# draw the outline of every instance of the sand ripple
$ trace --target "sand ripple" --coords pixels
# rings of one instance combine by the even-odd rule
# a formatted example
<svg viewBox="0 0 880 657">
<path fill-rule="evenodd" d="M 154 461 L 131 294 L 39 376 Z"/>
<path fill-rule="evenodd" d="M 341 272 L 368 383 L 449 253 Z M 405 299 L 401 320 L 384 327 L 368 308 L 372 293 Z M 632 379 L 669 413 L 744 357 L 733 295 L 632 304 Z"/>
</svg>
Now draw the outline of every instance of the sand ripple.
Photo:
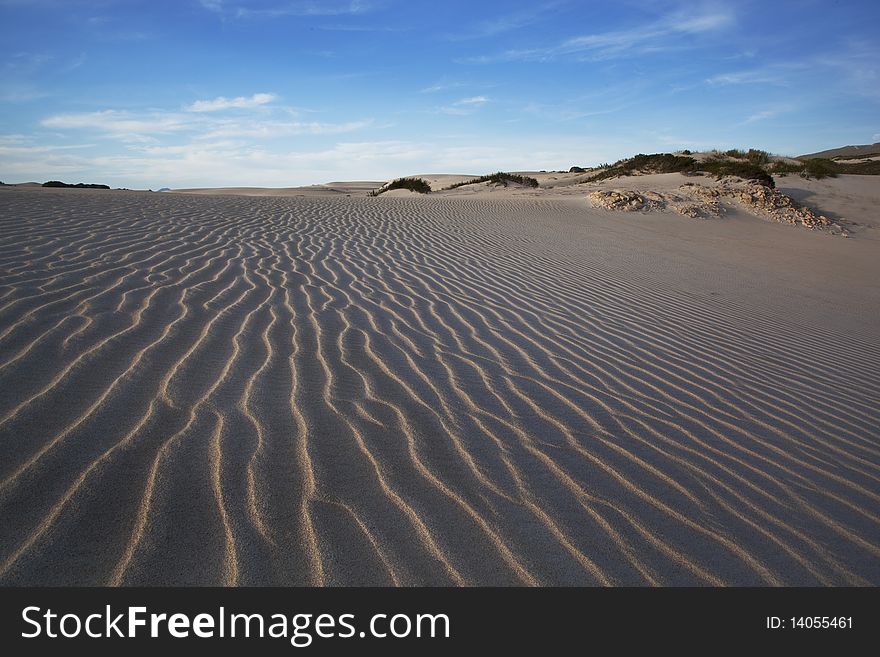
<svg viewBox="0 0 880 657">
<path fill-rule="evenodd" d="M 563 201 L 208 197 L 126 193 L 4 192 L 0 204 L 0 584 L 453 585 L 880 584 L 880 351 L 867 334 L 837 344 L 771 313 L 682 292 L 645 272 L 626 271 L 613 254 L 581 249 L 545 226 L 575 211 Z"/>
</svg>

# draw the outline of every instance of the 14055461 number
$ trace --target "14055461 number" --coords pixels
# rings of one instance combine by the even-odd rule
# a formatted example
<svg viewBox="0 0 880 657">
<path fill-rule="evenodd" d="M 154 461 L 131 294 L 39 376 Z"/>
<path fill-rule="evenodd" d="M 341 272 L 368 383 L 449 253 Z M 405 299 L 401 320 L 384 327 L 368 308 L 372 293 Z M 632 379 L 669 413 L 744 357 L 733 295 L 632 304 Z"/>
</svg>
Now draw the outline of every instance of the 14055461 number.
<svg viewBox="0 0 880 657">
<path fill-rule="evenodd" d="M 768 616 L 766 619 L 766 629 L 853 629 L 853 618 L 844 616 L 795 616 L 784 618 L 777 616 Z"/>
<path fill-rule="evenodd" d="M 805 616 L 807 617 L 790 617 L 791 628 L 804 629 L 826 629 L 830 628 L 839 629 L 852 629 L 852 617 Z"/>
</svg>

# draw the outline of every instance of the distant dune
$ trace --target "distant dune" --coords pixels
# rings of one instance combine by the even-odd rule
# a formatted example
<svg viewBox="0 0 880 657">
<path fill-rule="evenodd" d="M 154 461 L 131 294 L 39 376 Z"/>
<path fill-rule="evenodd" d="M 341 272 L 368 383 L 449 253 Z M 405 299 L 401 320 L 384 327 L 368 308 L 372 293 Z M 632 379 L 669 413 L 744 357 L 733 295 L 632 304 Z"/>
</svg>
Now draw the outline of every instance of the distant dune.
<svg viewBox="0 0 880 657">
<path fill-rule="evenodd" d="M 217 190 L 195 194 L 13 188 L 0 191 L 0 585 L 880 585 L 880 303 L 876 177 L 780 178 L 778 188 L 850 230 L 851 240 L 762 220 L 737 196 L 712 197 L 711 181 L 675 173 L 583 183 L 583 175 L 545 172 L 537 189 L 479 185 L 405 198 L 365 197 L 371 183 L 333 184 L 300 191 Z M 623 212 L 590 207 L 588 193 L 626 189 L 665 209 Z M 695 181 L 721 210 L 705 221 L 672 210 Z"/>
</svg>

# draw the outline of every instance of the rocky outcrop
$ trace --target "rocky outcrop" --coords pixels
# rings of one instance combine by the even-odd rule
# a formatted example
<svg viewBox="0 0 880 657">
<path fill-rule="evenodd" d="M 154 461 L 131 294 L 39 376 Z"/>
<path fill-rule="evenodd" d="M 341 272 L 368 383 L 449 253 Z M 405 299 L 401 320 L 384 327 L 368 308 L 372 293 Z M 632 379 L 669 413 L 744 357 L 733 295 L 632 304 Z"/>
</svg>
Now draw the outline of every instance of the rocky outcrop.
<svg viewBox="0 0 880 657">
<path fill-rule="evenodd" d="M 722 199 L 735 203 L 756 216 L 783 223 L 802 226 L 811 229 L 826 230 L 834 234 L 849 236 L 846 230 L 831 219 L 797 203 L 784 193 L 761 184 L 737 178 L 724 178 L 715 185 L 709 186 L 688 182 L 683 184 L 674 192 L 635 191 L 614 189 L 594 191 L 588 194 L 588 199 L 594 207 L 617 211 L 638 212 L 669 210 L 693 218 L 710 218 L 720 216 L 724 211 Z"/>
<path fill-rule="evenodd" d="M 593 203 L 594 207 L 601 207 L 608 210 L 629 211 L 638 211 L 662 209 L 666 206 L 662 201 L 658 201 L 633 191 L 611 190 L 601 190 L 590 193 L 588 197 Z"/>
<path fill-rule="evenodd" d="M 720 185 L 719 191 L 726 196 L 731 198 L 754 214 L 780 222 L 803 226 L 812 229 L 837 229 L 831 232 L 839 232 L 846 234 L 845 229 L 835 225 L 831 219 L 823 215 L 818 215 L 808 208 L 798 204 L 787 195 L 780 191 L 756 184 L 740 184 L 730 183 Z"/>
</svg>

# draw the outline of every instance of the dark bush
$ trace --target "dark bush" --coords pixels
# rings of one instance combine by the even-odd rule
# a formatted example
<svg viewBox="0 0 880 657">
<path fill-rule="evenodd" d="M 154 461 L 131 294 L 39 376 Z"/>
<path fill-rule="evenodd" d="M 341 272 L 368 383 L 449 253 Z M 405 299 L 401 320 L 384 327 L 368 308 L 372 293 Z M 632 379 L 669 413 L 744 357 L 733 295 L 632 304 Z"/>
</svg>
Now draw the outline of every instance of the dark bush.
<svg viewBox="0 0 880 657">
<path fill-rule="evenodd" d="M 690 157 L 684 157 L 665 153 L 648 155 L 639 154 L 632 158 L 621 160 L 587 179 L 592 182 L 623 175 L 632 175 L 637 172 L 664 173 L 680 172 L 694 169 L 697 163 L 695 159 Z"/>
<path fill-rule="evenodd" d="M 84 183 L 70 184 L 59 181 L 50 181 L 43 183 L 42 187 L 67 188 L 105 189 L 109 190 L 111 188 L 107 185 L 97 184 L 86 184 Z"/>
<path fill-rule="evenodd" d="M 851 163 L 836 163 L 836 169 L 838 173 L 860 175 L 880 175 L 880 161 L 876 160 L 870 160 L 870 161 Z"/>
<path fill-rule="evenodd" d="M 685 174 L 700 172 L 711 173 L 719 177 L 728 176 L 735 176 L 759 182 L 770 187 L 775 187 L 775 182 L 770 174 L 760 166 L 754 163 L 727 159 L 719 153 L 699 162 L 693 158 L 668 154 L 638 155 L 632 158 L 620 161 L 589 178 L 588 181 L 592 182 L 619 176 L 632 175 L 639 173 L 668 173 L 679 172 Z"/>
<path fill-rule="evenodd" d="M 750 162 L 757 165 L 765 165 L 770 163 L 770 154 L 767 152 L 762 150 L 750 148 L 745 155 L 746 159 Z"/>
<path fill-rule="evenodd" d="M 772 164 L 771 173 L 783 175 L 791 173 L 799 173 L 803 170 L 804 166 L 801 162 L 794 163 L 782 161 L 777 161 Z"/>
<path fill-rule="evenodd" d="M 583 173 L 587 170 L 586 169 L 578 166 L 572 166 L 569 171 L 569 173 Z"/>
<path fill-rule="evenodd" d="M 444 189 L 453 189 L 467 185 L 489 182 L 502 185 L 506 187 L 510 182 L 529 187 L 538 187 L 539 183 L 535 178 L 502 172 L 497 172 L 492 174 L 453 184 Z"/>
<path fill-rule="evenodd" d="M 385 192 L 396 189 L 407 189 L 419 193 L 426 194 L 432 191 L 429 183 L 420 178 L 401 178 L 393 181 L 378 190 L 373 190 L 369 196 L 377 196 Z"/>
<path fill-rule="evenodd" d="M 764 169 L 759 165 L 747 162 L 720 160 L 706 160 L 699 164 L 699 169 L 715 175 L 719 178 L 726 176 L 736 176 L 748 180 L 752 180 L 771 188 L 775 188 L 775 182 L 772 176 Z"/>
<path fill-rule="evenodd" d="M 821 179 L 827 177 L 836 177 L 838 172 L 838 168 L 835 162 L 829 159 L 823 158 L 813 158 L 805 161 L 801 175 L 806 178 L 812 178 Z"/>
</svg>

